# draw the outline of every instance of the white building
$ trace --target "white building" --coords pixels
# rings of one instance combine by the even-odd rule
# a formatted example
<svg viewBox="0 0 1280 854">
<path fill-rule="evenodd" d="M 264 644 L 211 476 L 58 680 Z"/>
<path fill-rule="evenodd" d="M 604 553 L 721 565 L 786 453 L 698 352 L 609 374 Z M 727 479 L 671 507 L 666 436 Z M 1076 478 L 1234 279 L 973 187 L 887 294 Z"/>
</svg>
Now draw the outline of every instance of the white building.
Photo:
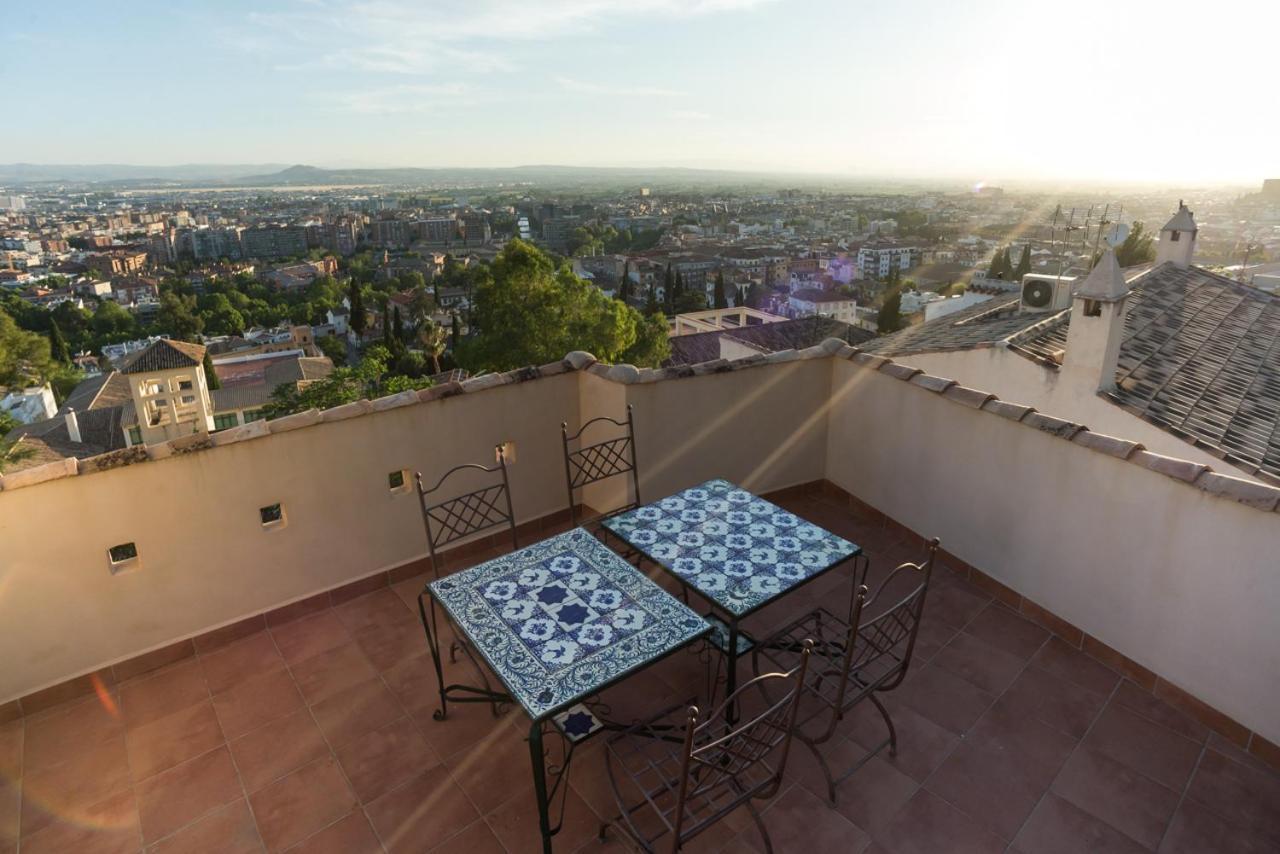
<svg viewBox="0 0 1280 854">
<path fill-rule="evenodd" d="M 47 385 L 35 386 L 20 390 L 12 390 L 0 400 L 0 410 L 20 422 L 26 424 L 52 417 L 58 411 L 51 387 Z"/>
<path fill-rule="evenodd" d="M 925 323 L 945 316 L 955 312 L 992 299 L 992 295 L 973 291 L 966 291 L 965 293 L 948 297 L 924 305 Z"/>
<path fill-rule="evenodd" d="M 918 247 L 906 246 L 888 242 L 877 242 L 861 247 L 858 256 L 858 271 L 861 277 L 882 279 L 887 277 L 894 268 L 904 273 L 918 263 L 920 251 Z"/>
<path fill-rule="evenodd" d="M 838 293 L 811 288 L 802 288 L 791 293 L 788 298 L 788 309 L 793 317 L 818 316 L 830 317 L 846 323 L 855 323 L 857 304 L 855 299 Z"/>
</svg>

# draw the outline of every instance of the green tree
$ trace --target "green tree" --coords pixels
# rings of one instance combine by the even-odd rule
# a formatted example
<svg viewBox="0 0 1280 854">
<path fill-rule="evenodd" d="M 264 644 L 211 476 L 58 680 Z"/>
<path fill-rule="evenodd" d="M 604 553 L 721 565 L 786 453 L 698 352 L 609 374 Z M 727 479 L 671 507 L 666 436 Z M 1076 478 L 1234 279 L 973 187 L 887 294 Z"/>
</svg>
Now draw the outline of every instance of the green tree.
<svg viewBox="0 0 1280 854">
<path fill-rule="evenodd" d="M 669 315 L 673 313 L 672 310 L 676 293 L 676 280 L 670 263 L 668 263 L 664 274 L 663 285 L 663 300 L 665 313 Z"/>
<path fill-rule="evenodd" d="M 57 362 L 64 364 L 71 364 L 71 355 L 66 341 L 56 320 L 51 320 L 49 333 L 50 341 L 50 354 L 52 359 Z"/>
<path fill-rule="evenodd" d="M 461 340 L 460 319 L 457 314 L 451 314 L 451 345 L 455 352 L 458 350 Z"/>
<path fill-rule="evenodd" d="M 392 353 L 397 355 L 405 349 L 405 336 L 403 322 L 400 308 L 397 304 L 393 310 L 392 333 L 392 340 L 395 346 L 392 349 Z"/>
<path fill-rule="evenodd" d="M 719 309 L 729 308 L 725 291 L 725 283 L 723 273 L 724 272 L 718 269 L 715 277 L 713 298 L 714 302 L 714 308 Z"/>
<path fill-rule="evenodd" d="M 509 241 L 477 283 L 472 324 L 473 337 L 466 341 L 457 355 L 461 363 L 473 370 L 504 370 L 556 361 L 572 350 L 588 350 L 605 362 L 617 362 L 628 357 L 647 332 L 642 315 L 574 275 L 566 264 L 556 268 L 547 254 L 521 240 Z"/>
<path fill-rule="evenodd" d="M 137 324 L 132 314 L 112 300 L 104 300 L 99 303 L 94 312 L 90 324 L 94 334 L 103 339 L 125 339 L 137 335 Z"/>
<path fill-rule="evenodd" d="M 1127 267 L 1154 261 L 1156 255 L 1153 235 L 1147 232 L 1143 222 L 1135 221 L 1125 239 L 1116 250 L 1117 261 L 1121 267 Z"/>
<path fill-rule="evenodd" d="M 877 330 L 881 335 L 894 332 L 901 328 L 903 324 L 901 312 L 901 291 L 895 288 L 886 297 L 877 315 Z"/>
<path fill-rule="evenodd" d="M 1001 278 L 1003 254 L 998 248 L 993 255 L 987 273 L 987 278 L 992 279 Z"/>
<path fill-rule="evenodd" d="M 1011 256 L 1011 248 L 1006 246 L 1003 252 L 1001 262 L 1001 270 L 1004 274 L 1005 280 L 1013 281 L 1014 265 Z"/>
<path fill-rule="evenodd" d="M 209 390 L 216 390 L 221 388 L 220 380 L 217 375 L 209 352 L 206 350 L 203 359 L 202 366 L 206 381 L 207 386 Z"/>
<path fill-rule="evenodd" d="M 346 365 L 347 349 L 345 342 L 340 337 L 336 336 L 323 336 L 316 339 L 316 345 L 323 355 L 329 358 L 335 366 L 340 367 Z"/>
<path fill-rule="evenodd" d="M 1030 243 L 1024 245 L 1022 253 L 1017 265 L 1012 274 L 1012 281 L 1021 282 L 1022 277 L 1030 273 L 1032 269 Z"/>
<path fill-rule="evenodd" d="M 194 297 L 179 294 L 171 291 L 161 294 L 156 323 L 158 328 L 177 339 L 191 341 L 204 330 L 204 319 L 196 313 L 196 301 Z"/>
<path fill-rule="evenodd" d="M 424 353 L 431 361 L 433 375 L 441 372 L 440 358 L 445 351 L 449 338 L 449 333 L 440 325 L 428 320 L 417 328 L 418 339 L 422 346 Z"/>
<path fill-rule="evenodd" d="M 358 337 L 362 337 L 367 327 L 367 321 L 360 284 L 353 278 L 349 285 L 349 306 L 350 316 L 349 325 Z"/>
</svg>

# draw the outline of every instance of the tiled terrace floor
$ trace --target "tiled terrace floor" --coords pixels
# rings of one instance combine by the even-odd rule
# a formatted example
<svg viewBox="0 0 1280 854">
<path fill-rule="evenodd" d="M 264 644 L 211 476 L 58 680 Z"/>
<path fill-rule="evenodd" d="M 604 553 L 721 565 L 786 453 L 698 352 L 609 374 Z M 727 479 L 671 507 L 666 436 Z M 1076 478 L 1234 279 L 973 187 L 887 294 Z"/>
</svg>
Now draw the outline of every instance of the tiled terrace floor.
<svg viewBox="0 0 1280 854">
<path fill-rule="evenodd" d="M 420 578 L 264 631 L 117 686 L 102 697 L 78 701 L 0 727 L 0 854 L 58 852 L 451 852 L 533 852 L 538 841 L 523 717 L 517 710 L 495 721 L 484 706 L 455 707 L 447 723 L 433 722 L 434 682 L 413 603 Z M 763 813 L 778 851 L 905 852 L 1256 852 L 1280 850 L 1280 777 L 1185 716 L 943 570 L 931 592 L 913 674 L 888 700 L 902 740 L 899 755 L 874 759 L 840 789 L 838 809 L 827 807 L 815 763 L 798 745 L 784 787 Z M 565 827 L 556 851 L 624 851 L 615 833 L 603 845 L 594 838 L 601 817 L 612 813 L 597 740 L 575 759 Z M 606 694 L 616 717 L 632 718 L 696 691 L 701 679 L 696 657 L 682 652 Z M 863 545 L 878 568 L 917 556 L 906 545 L 817 497 L 782 503 Z M 692 851 L 754 851 L 762 847 L 750 821 L 740 813 L 696 841 Z M 873 712 L 847 721 L 832 753 L 845 757 L 882 736 Z M 806 590 L 797 608 L 834 593 L 827 587 Z"/>
</svg>

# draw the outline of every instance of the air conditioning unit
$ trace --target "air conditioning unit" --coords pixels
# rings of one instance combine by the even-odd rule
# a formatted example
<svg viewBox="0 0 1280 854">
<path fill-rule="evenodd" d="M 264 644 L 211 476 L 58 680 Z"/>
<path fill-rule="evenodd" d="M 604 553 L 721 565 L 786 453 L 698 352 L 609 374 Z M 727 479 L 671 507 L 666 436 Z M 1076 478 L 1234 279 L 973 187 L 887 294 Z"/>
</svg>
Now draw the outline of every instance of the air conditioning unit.
<svg viewBox="0 0 1280 854">
<path fill-rule="evenodd" d="M 1070 307 L 1075 277 L 1062 277 L 1044 274 L 1027 274 L 1022 278 L 1020 310 L 1026 312 L 1056 312 Z"/>
</svg>

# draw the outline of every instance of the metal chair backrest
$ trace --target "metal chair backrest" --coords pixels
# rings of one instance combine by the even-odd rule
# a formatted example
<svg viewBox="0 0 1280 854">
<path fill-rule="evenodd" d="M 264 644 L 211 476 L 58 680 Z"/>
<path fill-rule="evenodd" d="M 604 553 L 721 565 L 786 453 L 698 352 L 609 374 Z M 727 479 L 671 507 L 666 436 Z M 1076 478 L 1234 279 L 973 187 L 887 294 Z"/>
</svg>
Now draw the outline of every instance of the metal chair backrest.
<svg viewBox="0 0 1280 854">
<path fill-rule="evenodd" d="M 440 549 L 462 538 L 505 524 L 510 530 L 513 549 L 519 548 L 503 446 L 496 447 L 497 463 L 489 468 L 477 463 L 459 465 L 449 470 L 429 489 L 424 488 L 421 472 L 416 473 L 415 478 L 428 544 L 428 551 L 433 574 L 436 578 L 440 577 L 438 553 Z M 457 473 L 469 470 L 490 474 L 499 473 L 500 477 L 496 483 L 435 503 L 429 503 L 430 497 L 439 492 L 449 478 Z"/>
<path fill-rule="evenodd" d="M 630 474 L 635 507 L 640 504 L 633 411 L 633 406 L 627 404 L 625 422 L 606 416 L 599 416 L 584 423 L 578 431 L 570 435 L 566 421 L 561 425 L 569 503 L 572 523 L 576 524 L 577 518 L 575 491 L 585 486 L 619 475 Z M 600 422 L 604 422 L 626 429 L 625 435 L 583 446 L 581 440 L 589 427 Z M 579 442 L 578 450 L 570 451 L 571 442 Z"/>
<path fill-rule="evenodd" d="M 905 678 L 915 646 L 939 540 L 934 538 L 927 543 L 925 560 L 920 563 L 904 563 L 895 568 L 877 587 L 875 594 L 868 601 L 865 586 L 860 587 L 852 604 L 849 622 L 849 634 L 846 640 L 843 679 L 835 708 L 842 708 L 849 681 L 857 675 L 870 663 L 893 653 L 905 643 L 901 656 L 893 666 L 882 671 L 876 676 L 876 690 L 891 690 Z M 874 606 L 898 577 L 919 572 L 919 581 L 898 601 L 873 618 L 863 623 L 862 618 L 870 602 Z"/>
<path fill-rule="evenodd" d="M 764 673 L 738 688 L 701 722 L 698 707 L 689 708 L 673 831 L 673 851 L 677 851 L 684 842 L 750 799 L 772 797 L 781 785 L 800 703 L 804 691 L 805 675 L 813 645 L 812 640 L 805 640 L 800 663 L 788 673 Z M 771 696 L 763 684 L 771 681 L 791 682 L 790 687 L 762 711 L 726 730 L 723 720 L 725 710 L 749 692 L 759 692 L 759 696 Z M 775 766 L 768 763 L 774 750 L 781 750 Z M 710 814 L 701 814 L 696 806 L 703 803 Z M 752 774 L 762 768 L 766 775 Z"/>
</svg>

